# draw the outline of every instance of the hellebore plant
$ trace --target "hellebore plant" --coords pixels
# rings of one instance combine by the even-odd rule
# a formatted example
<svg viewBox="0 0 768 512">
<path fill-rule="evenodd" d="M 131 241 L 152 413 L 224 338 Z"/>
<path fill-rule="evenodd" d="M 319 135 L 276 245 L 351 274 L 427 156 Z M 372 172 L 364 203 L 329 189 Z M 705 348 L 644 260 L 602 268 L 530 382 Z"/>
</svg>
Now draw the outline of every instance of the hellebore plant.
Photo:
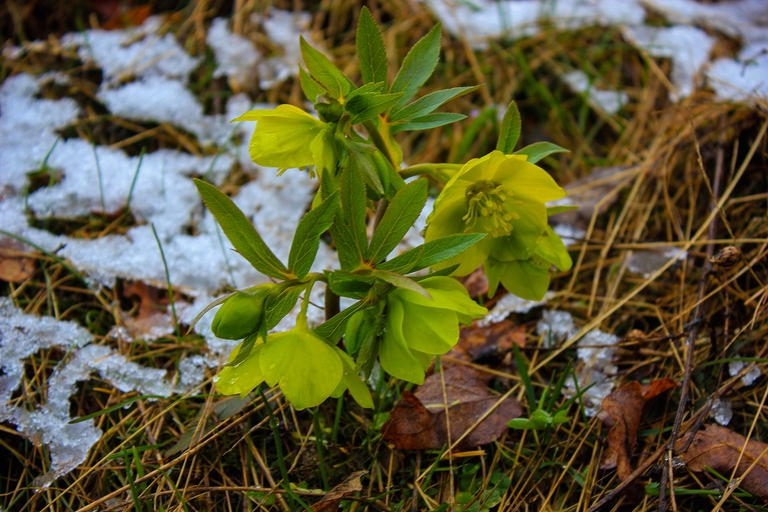
<svg viewBox="0 0 768 512">
<path fill-rule="evenodd" d="M 463 285 L 452 276 L 464 276 L 483 266 L 489 281 L 491 297 L 500 283 L 509 291 L 527 299 L 540 299 L 546 292 L 553 269 L 568 270 L 572 262 L 562 242 L 549 226 L 547 202 L 563 198 L 566 192 L 536 163 L 549 154 L 566 150 L 549 143 L 538 143 L 514 152 L 522 122 L 513 102 L 502 120 L 497 150 L 463 164 L 421 164 L 406 168 L 394 133 L 435 128 L 463 119 L 464 115 L 434 111 L 446 102 L 477 88 L 460 87 L 436 91 L 413 100 L 438 63 L 441 27 L 437 26 L 409 51 L 393 81 L 389 84 L 386 52 L 380 31 L 367 7 L 362 9 L 357 32 L 357 50 L 363 84 L 357 87 L 321 53 L 301 39 L 301 52 L 306 69 L 300 67 L 300 85 L 317 112 L 318 118 L 292 105 L 247 112 L 234 121 L 257 121 L 249 148 L 254 163 L 280 169 L 305 168 L 320 182 L 312 206 L 298 224 L 287 262 L 279 261 L 250 222 L 228 197 L 201 179 L 196 182 L 200 194 L 236 250 L 273 282 L 237 291 L 210 304 L 202 313 L 220 305 L 212 325 L 215 336 L 241 341 L 215 380 L 219 393 L 246 395 L 262 383 L 277 386 L 297 409 L 315 406 L 347 390 L 363 408 L 374 405 L 362 376 L 368 377 L 377 361 L 389 375 L 421 385 L 435 355 L 447 353 L 458 341 L 460 324 L 468 325 L 488 311 L 471 299 Z M 426 204 L 429 178 L 444 185 L 428 218 L 424 244 L 390 258 Z M 321 239 L 328 231 L 339 258 L 339 269 L 310 273 Z M 318 282 L 326 288 L 326 321 L 318 326 L 307 325 L 309 294 Z M 270 333 L 300 300 L 302 305 L 294 328 L 286 332 Z M 357 301 L 339 312 L 339 297 Z"/>
</svg>

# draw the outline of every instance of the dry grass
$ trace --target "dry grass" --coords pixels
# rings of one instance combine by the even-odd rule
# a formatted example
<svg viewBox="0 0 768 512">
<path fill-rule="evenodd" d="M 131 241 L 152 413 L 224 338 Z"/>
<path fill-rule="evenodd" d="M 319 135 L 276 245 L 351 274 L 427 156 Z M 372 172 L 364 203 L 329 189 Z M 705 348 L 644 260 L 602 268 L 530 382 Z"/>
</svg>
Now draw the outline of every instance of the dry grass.
<svg viewBox="0 0 768 512">
<path fill-rule="evenodd" d="M 748 388 L 726 374 L 726 357 L 766 358 L 766 250 L 768 239 L 765 144 L 766 108 L 716 104 L 705 90 L 676 105 L 667 101 L 669 62 L 651 58 L 625 45 L 615 29 L 588 29 L 567 33 L 547 31 L 523 41 L 493 43 L 488 50 L 476 53 L 444 32 L 442 59 L 432 83 L 434 87 L 486 84 L 485 88 L 452 103 L 452 111 L 475 112 L 484 122 L 467 121 L 433 133 L 404 136 L 402 142 L 409 161 L 463 161 L 493 149 L 496 136 L 495 114 L 483 113 L 515 98 L 524 117 L 524 143 L 546 139 L 572 150 L 571 154 L 544 162 L 561 184 L 587 176 L 594 167 L 625 165 L 623 177 L 606 190 L 574 255 L 575 268 L 552 283 L 557 296 L 547 307 L 569 310 L 585 329 L 598 328 L 621 336 L 618 382 L 690 375 L 690 406 L 683 409 L 681 434 L 692 427 L 711 397 L 720 395 L 734 404 L 733 430 L 764 441 L 768 424 L 762 406 L 768 386 L 764 377 Z M 479 454 L 412 453 L 395 450 L 381 438 L 382 417 L 398 399 L 404 384 L 384 379 L 379 383 L 376 412 L 360 410 L 349 400 L 327 403 L 313 411 L 295 411 L 277 394 L 257 395 L 245 402 L 217 396 L 209 379 L 191 395 L 164 400 L 140 400 L 98 416 L 96 423 L 105 433 L 84 465 L 39 493 L 32 480 L 49 468 L 46 449 L 20 437 L 9 424 L 0 428 L 0 506 L 5 510 L 300 510 L 356 470 L 370 471 L 364 491 L 343 510 L 432 510 L 452 500 L 451 489 L 474 497 L 476 511 L 484 501 L 497 510 L 587 510 L 618 484 L 614 472 L 599 469 L 606 431 L 599 420 L 572 413 L 572 420 L 546 435 L 510 431 Z M 167 125 L 141 125 L 110 116 L 94 99 L 100 76 L 58 47 L 58 35 L 99 22 L 79 0 L 66 0 L 47 19 L 37 15 L 41 3 L 7 2 L 0 14 L 0 27 L 17 45 L 31 36 L 48 40 L 47 46 L 19 62 L 4 61 L 1 75 L 62 69 L 76 80 L 74 90 L 63 92 L 79 100 L 85 115 L 70 135 L 138 153 L 141 148 L 176 147 L 194 154 L 205 153 L 192 136 Z M 199 335 L 125 344 L 106 335 L 119 320 L 114 305 L 122 300 L 119 289 L 93 292 L 55 257 L 37 255 L 38 272 L 22 284 L 5 283 L 3 293 L 26 311 L 79 321 L 102 342 L 143 365 L 174 370 L 181 356 L 206 350 Z M 211 17 L 233 15 L 236 29 L 268 51 L 270 42 L 249 31 L 250 14 L 267 8 L 265 1 L 191 3 L 169 17 L 168 26 L 192 53 L 204 54 L 205 31 Z M 354 56 L 354 15 L 363 3 L 353 0 L 325 0 L 310 4 L 278 2 L 279 7 L 311 10 L 316 37 L 325 41 L 341 67 L 353 77 L 359 76 Z M 415 0 L 366 3 L 383 23 L 390 58 L 397 60 L 434 25 L 435 19 Z M 634 464 L 648 463 L 640 484 L 662 479 L 661 448 L 668 442 L 680 401 L 679 389 L 645 416 Z M 596 113 L 560 81 L 559 75 L 577 68 L 600 78 L 605 87 L 624 89 L 633 100 L 619 116 Z M 65 354 L 49 349 L 29 359 L 19 402 L 30 408 L 45 400 L 45 380 Z M 575 356 L 576 335 L 554 350 L 527 350 L 533 383 L 543 387 Z M 91 379 L 72 400 L 72 414 L 87 416 L 133 398 Z M 687 250 L 689 256 L 679 263 L 674 257 L 646 280 L 626 270 L 633 251 L 663 248 Z M 124 230 L 131 222 L 123 216 L 111 219 L 95 218 L 48 227 L 75 236 L 95 237 Z M 193 78 L 193 88 L 210 112 L 220 112 L 232 88 L 223 80 L 212 80 L 204 65 Z M 678 468 L 672 477 L 675 489 L 721 489 L 727 482 Z M 294 80 L 270 91 L 248 90 L 257 101 L 300 103 L 300 88 Z M 729 244 L 742 248 L 743 260 L 730 269 L 711 269 L 706 257 Z M 716 495 L 675 495 L 676 510 L 711 509 L 717 502 Z M 514 369 L 500 369 L 511 377 L 497 382 L 498 391 L 525 396 Z M 722 505 L 724 509 L 763 509 L 760 500 L 733 496 Z M 625 510 L 653 510 L 659 498 L 647 494 L 640 503 L 619 505 Z M 537 347 L 540 341 L 530 328 L 526 345 Z M 535 312 L 515 319 L 522 324 L 537 319 Z M 634 328 L 642 331 L 642 339 L 626 337 Z M 236 175 L 228 182 L 233 191 L 242 181 Z M 155 10 L 173 8 L 154 2 Z"/>
</svg>

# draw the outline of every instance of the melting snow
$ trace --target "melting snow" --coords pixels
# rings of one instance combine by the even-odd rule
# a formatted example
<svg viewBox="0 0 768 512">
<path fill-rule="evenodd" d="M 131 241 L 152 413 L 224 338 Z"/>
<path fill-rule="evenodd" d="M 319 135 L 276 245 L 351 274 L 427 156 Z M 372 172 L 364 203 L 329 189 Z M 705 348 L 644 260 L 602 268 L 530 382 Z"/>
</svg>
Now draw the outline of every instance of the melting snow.
<svg viewBox="0 0 768 512">
<path fill-rule="evenodd" d="M 744 386 L 750 386 L 762 375 L 762 371 L 759 366 L 752 364 L 741 379 Z M 732 377 L 738 374 L 746 367 L 747 363 L 740 361 L 734 361 L 729 363 L 729 373 Z"/>
<path fill-rule="evenodd" d="M 594 106 L 610 114 L 615 114 L 625 105 L 629 102 L 629 97 L 626 92 L 620 91 L 601 90 L 591 83 L 589 77 L 583 71 L 575 70 L 562 76 L 562 78 L 574 92 L 585 95 L 590 103 Z"/>
<path fill-rule="evenodd" d="M 733 414 L 731 402 L 721 400 L 720 398 L 716 398 L 713 402 L 710 410 L 709 417 L 715 420 L 719 424 L 726 427 L 731 421 Z"/>
<path fill-rule="evenodd" d="M 244 37 L 230 32 L 228 28 L 228 21 L 219 17 L 213 20 L 207 34 L 207 44 L 213 49 L 217 64 L 214 74 L 215 78 L 226 76 L 241 88 L 247 87 L 248 84 L 254 81 L 258 62 L 262 57 L 252 42 Z"/>
<path fill-rule="evenodd" d="M 502 297 L 488 313 L 477 323 L 482 327 L 487 326 L 491 324 L 500 322 L 513 313 L 526 313 L 535 307 L 541 306 L 555 295 L 551 292 L 547 292 L 542 300 L 538 301 L 533 301 L 520 298 L 510 293 Z"/>
<path fill-rule="evenodd" d="M 631 272 L 641 275 L 644 278 L 648 278 L 671 259 L 675 258 L 679 261 L 683 261 L 687 256 L 687 252 L 675 247 L 671 247 L 663 250 L 644 250 L 634 251 L 627 261 L 627 269 Z"/>
</svg>

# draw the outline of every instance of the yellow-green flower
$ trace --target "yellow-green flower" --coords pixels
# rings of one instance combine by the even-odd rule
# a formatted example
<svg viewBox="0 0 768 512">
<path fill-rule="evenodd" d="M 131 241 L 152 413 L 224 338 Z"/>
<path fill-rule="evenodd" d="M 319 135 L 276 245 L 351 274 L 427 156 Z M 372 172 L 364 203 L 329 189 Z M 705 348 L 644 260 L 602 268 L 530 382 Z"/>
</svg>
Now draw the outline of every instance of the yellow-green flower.
<svg viewBox="0 0 768 512">
<path fill-rule="evenodd" d="M 438 269 L 459 264 L 453 275 L 466 275 L 487 261 L 497 271 L 489 273 L 489 279 L 498 275 L 502 282 L 513 282 L 517 275 L 523 280 L 522 286 L 512 287 L 521 290 L 531 289 L 530 293 L 523 291 L 527 299 L 544 292 L 540 285 L 545 279 L 549 283 L 549 262 L 561 267 L 570 266 L 570 258 L 558 237 L 548 226 L 546 203 L 564 197 L 565 192 L 546 171 L 526 161 L 526 157 L 521 155 L 507 155 L 497 150 L 481 158 L 470 160 L 446 185 L 435 203 L 434 209 L 428 219 L 425 237 L 427 242 L 456 233 L 486 233 L 490 235 L 459 255 L 434 266 Z M 525 281 L 535 277 L 535 287 Z"/>
<path fill-rule="evenodd" d="M 354 364 L 344 352 L 326 342 L 300 322 L 293 330 L 269 335 L 266 342 L 258 341 L 245 360 L 235 366 L 225 366 L 214 379 L 218 392 L 227 395 L 238 394 L 243 397 L 264 381 L 271 386 L 279 385 L 283 393 L 297 410 L 318 405 L 331 396 L 339 396 L 347 387 L 355 399 L 364 406 L 371 407 L 370 393 L 354 371 Z M 235 360 L 242 344 L 230 354 L 230 362 Z"/>
<path fill-rule="evenodd" d="M 313 165 L 319 170 L 332 169 L 335 165 L 334 133 L 335 125 L 321 121 L 304 111 L 291 105 L 279 105 L 275 109 L 265 110 L 251 110 L 232 121 L 257 121 L 249 148 L 252 160 L 259 165 L 282 169 L 302 167 Z"/>
<path fill-rule="evenodd" d="M 387 295 L 387 313 L 386 328 L 379 347 L 379 358 L 382 368 L 389 374 L 401 379 L 418 384 L 423 383 L 426 369 L 431 365 L 434 355 L 447 353 L 459 340 L 459 322 L 466 325 L 470 324 L 472 319 L 483 317 L 488 310 L 472 301 L 463 285 L 454 279 L 446 277 L 431 277 L 418 282 L 430 293 L 432 300 L 413 291 L 398 288 Z"/>
</svg>

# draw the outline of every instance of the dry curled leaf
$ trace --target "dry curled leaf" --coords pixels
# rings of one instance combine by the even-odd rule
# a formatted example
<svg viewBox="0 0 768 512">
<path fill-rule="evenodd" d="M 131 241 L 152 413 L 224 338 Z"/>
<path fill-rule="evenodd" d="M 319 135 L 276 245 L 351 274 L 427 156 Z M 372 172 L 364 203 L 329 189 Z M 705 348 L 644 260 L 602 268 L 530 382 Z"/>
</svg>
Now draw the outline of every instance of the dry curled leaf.
<svg viewBox="0 0 768 512">
<path fill-rule="evenodd" d="M 168 312 L 169 299 L 163 295 L 165 291 L 138 281 L 125 284 L 122 295 L 127 298 L 138 297 L 139 303 L 135 316 L 125 313 L 121 315 L 123 323 L 128 330 L 132 338 L 139 338 L 154 339 L 172 333 L 174 329 L 173 318 Z"/>
<path fill-rule="evenodd" d="M 736 466 L 734 476 L 740 479 L 739 486 L 754 495 L 763 499 L 768 499 L 768 444 L 752 440 L 747 441 L 745 437 L 726 428 L 714 424 L 709 426 L 704 430 L 696 433 L 685 452 L 680 453 L 680 457 L 692 471 L 699 472 L 709 467 L 723 475 L 730 476 Z M 676 449 L 684 449 L 693 434 L 688 433 L 676 442 Z M 758 461 L 750 471 L 746 470 L 758 459 Z"/>
<path fill-rule="evenodd" d="M 340 501 L 354 493 L 362 491 L 363 487 L 361 481 L 362 476 L 366 475 L 369 471 L 357 471 L 348 476 L 343 482 L 335 487 L 318 502 L 314 504 L 311 508 L 313 512 L 337 512 Z"/>
<path fill-rule="evenodd" d="M 22 283 L 31 277 L 34 273 L 36 269 L 36 259 L 27 256 L 28 253 L 23 251 L 24 245 L 9 238 L 0 241 L 0 280 L 16 283 Z"/>
<path fill-rule="evenodd" d="M 642 385 L 637 381 L 628 383 L 610 394 L 603 400 L 600 417 L 610 429 L 607 438 L 607 447 L 604 452 L 600 469 L 617 469 L 617 475 L 620 481 L 625 480 L 633 471 L 631 460 L 632 454 L 637 438 L 637 433 L 645 405 L 651 400 L 670 389 L 675 388 L 676 384 L 672 379 L 653 380 L 650 384 Z"/>
<path fill-rule="evenodd" d="M 489 393 L 485 380 L 477 371 L 465 366 L 454 366 L 444 370 L 445 392 L 449 408 L 450 436 L 449 440 L 441 375 L 436 373 L 428 377 L 415 394 L 405 392 L 401 401 L 396 405 L 383 429 L 384 438 L 394 443 L 396 448 L 414 450 L 439 449 L 457 439 L 473 426 L 481 417 L 499 401 L 500 397 Z M 507 422 L 520 416 L 523 412 L 518 401 L 512 398 L 507 398 L 469 433 L 458 446 L 461 451 L 492 442 L 507 430 Z"/>
</svg>

